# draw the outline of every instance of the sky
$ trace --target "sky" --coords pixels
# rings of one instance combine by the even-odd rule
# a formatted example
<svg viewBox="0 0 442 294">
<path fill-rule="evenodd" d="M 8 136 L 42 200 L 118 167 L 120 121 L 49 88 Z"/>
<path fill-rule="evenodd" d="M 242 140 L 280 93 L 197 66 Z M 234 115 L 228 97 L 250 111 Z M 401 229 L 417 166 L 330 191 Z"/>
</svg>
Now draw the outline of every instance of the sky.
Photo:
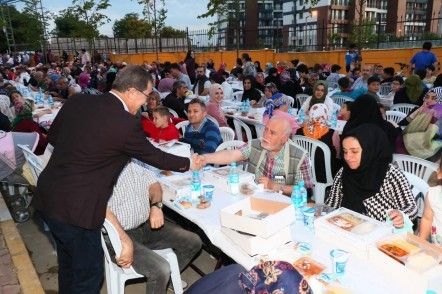
<svg viewBox="0 0 442 294">
<path fill-rule="evenodd" d="M 178 29 L 186 29 L 187 26 L 190 31 L 195 30 L 208 29 L 208 23 L 213 22 L 214 18 L 198 19 L 197 16 L 207 11 L 207 0 L 165 0 L 166 9 L 168 10 L 166 21 L 166 25 Z M 137 0 L 111 0 L 108 2 L 112 5 L 104 11 L 111 20 L 109 23 L 104 25 L 99 28 L 101 34 L 109 36 L 113 36 L 112 28 L 114 21 L 123 18 L 125 14 L 135 12 L 142 16 L 142 6 L 139 5 Z M 73 5 L 71 0 L 42 0 L 43 7 L 54 13 Z M 23 4 L 17 3 L 16 6 L 20 11 L 23 6 Z M 54 27 L 53 22 L 48 30 L 51 31 Z"/>
</svg>

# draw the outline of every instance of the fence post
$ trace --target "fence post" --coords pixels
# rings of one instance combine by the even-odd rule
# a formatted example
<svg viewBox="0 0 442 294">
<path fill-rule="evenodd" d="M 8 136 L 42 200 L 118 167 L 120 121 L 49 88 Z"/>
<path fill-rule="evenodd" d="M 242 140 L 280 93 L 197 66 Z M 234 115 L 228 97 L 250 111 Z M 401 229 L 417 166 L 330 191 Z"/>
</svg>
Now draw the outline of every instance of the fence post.
<svg viewBox="0 0 442 294">
<path fill-rule="evenodd" d="M 379 49 L 380 40 L 381 28 L 381 14 L 376 15 L 378 16 L 378 22 L 377 37 L 377 49 Z"/>
</svg>

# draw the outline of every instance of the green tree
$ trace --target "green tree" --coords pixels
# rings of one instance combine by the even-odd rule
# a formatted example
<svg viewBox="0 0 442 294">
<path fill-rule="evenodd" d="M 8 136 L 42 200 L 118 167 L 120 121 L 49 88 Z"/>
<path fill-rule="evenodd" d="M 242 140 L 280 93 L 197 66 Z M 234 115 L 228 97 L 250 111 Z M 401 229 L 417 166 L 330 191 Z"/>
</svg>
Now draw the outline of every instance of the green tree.
<svg viewBox="0 0 442 294">
<path fill-rule="evenodd" d="M 138 13 L 127 13 L 123 19 L 115 21 L 113 28 L 114 36 L 122 38 L 146 38 L 151 37 L 152 33 L 152 24 L 145 20 L 140 19 Z"/>
<path fill-rule="evenodd" d="M 86 30 L 81 32 L 83 37 L 91 39 L 95 36 L 95 31 L 98 31 L 98 28 L 104 24 L 110 22 L 110 19 L 102 12 L 110 6 L 109 0 L 97 0 L 97 3 L 93 0 L 72 0 L 73 5 L 67 8 L 60 13 L 65 14 L 69 14 L 76 17 L 77 21 L 83 22 L 87 25 L 85 27 L 81 26 L 81 28 Z M 91 30 L 91 32 L 88 31 Z"/>
<path fill-rule="evenodd" d="M 74 38 L 84 38 L 91 39 L 100 35 L 97 28 L 93 26 L 89 25 L 83 20 L 78 20 L 76 16 L 71 13 L 71 11 L 64 11 L 61 15 L 55 18 L 54 23 L 55 23 L 55 27 L 52 33 L 55 37 Z"/>
<path fill-rule="evenodd" d="M 163 38 L 186 38 L 187 35 L 185 31 L 181 30 L 174 29 L 174 28 L 170 26 L 167 26 L 163 27 L 160 33 L 162 39 Z"/>
<path fill-rule="evenodd" d="M 41 39 L 42 25 L 39 18 L 33 13 L 31 15 L 30 11 L 25 12 L 21 12 L 17 10 L 15 6 L 9 5 L 5 5 L 3 9 L 8 9 L 13 30 L 14 37 L 16 48 L 10 48 L 17 50 L 33 50 L 41 47 Z M 8 44 L 7 41 L 6 36 L 3 30 L 0 30 L 0 50 L 5 52 L 8 48 Z M 5 20 L 2 19 L 2 24 Z"/>
<path fill-rule="evenodd" d="M 358 50 L 362 50 L 363 47 L 373 48 L 378 39 L 378 36 L 376 32 L 376 21 L 364 20 L 359 21 L 354 20 L 351 27 L 352 29 L 348 38 L 349 43 L 354 43 L 359 45 Z"/>
</svg>

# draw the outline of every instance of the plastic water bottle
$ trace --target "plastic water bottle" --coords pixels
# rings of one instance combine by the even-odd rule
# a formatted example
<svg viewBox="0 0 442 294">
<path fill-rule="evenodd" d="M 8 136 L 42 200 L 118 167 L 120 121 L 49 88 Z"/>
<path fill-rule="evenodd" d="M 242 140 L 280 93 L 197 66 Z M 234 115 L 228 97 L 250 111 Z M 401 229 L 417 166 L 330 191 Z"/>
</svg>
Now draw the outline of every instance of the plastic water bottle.
<svg viewBox="0 0 442 294">
<path fill-rule="evenodd" d="M 249 112 L 250 108 L 250 101 L 247 97 L 245 105 L 246 108 L 245 111 Z"/>
<path fill-rule="evenodd" d="M 293 191 L 291 195 L 291 200 L 295 210 L 295 221 L 298 222 L 303 222 L 303 206 L 304 208 L 302 196 L 298 185 L 295 185 L 293 189 Z"/>
<path fill-rule="evenodd" d="M 53 98 L 50 94 L 48 97 L 48 104 L 51 106 L 55 105 L 54 104 Z"/>
<path fill-rule="evenodd" d="M 237 167 L 236 162 L 232 162 L 231 165 L 229 173 L 229 182 L 231 194 L 235 196 L 239 194 L 239 172 Z"/>
<path fill-rule="evenodd" d="M 193 172 L 191 184 L 191 191 L 192 203 L 196 205 L 199 201 L 200 194 L 201 188 L 201 181 L 200 179 L 198 170 L 193 171 Z"/>
<path fill-rule="evenodd" d="M 293 108 L 290 106 L 288 110 L 288 113 L 291 117 L 293 114 Z"/>
<path fill-rule="evenodd" d="M 304 109 L 302 109 L 299 111 L 298 120 L 298 124 L 302 124 L 304 121 L 305 117 L 305 113 Z"/>
<path fill-rule="evenodd" d="M 332 114 L 331 121 L 331 127 L 334 128 L 337 126 L 337 120 L 338 116 L 337 112 L 333 112 Z"/>
<path fill-rule="evenodd" d="M 307 204 L 307 191 L 304 185 L 304 182 L 302 181 L 301 180 L 298 184 L 301 196 L 302 196 L 303 200 L 303 206 L 305 207 Z"/>
</svg>

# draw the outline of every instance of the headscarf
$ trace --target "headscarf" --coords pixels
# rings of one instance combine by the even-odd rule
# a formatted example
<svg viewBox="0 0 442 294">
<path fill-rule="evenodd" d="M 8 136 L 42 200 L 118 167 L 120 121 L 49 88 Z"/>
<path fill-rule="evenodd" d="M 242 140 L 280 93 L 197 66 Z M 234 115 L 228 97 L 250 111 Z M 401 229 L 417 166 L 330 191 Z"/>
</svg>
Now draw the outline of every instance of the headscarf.
<svg viewBox="0 0 442 294">
<path fill-rule="evenodd" d="M 281 106 L 289 104 L 288 103 L 288 101 L 287 96 L 281 93 L 275 93 L 271 98 L 266 101 L 266 105 L 265 106 L 266 110 L 264 111 L 264 115 L 269 115 L 269 117 L 270 119 L 273 115 L 273 110 L 276 109 L 280 108 Z"/>
<path fill-rule="evenodd" d="M 213 100 L 212 99 L 212 98 L 215 94 L 216 91 L 220 89 L 224 92 L 222 86 L 219 84 L 215 83 L 211 85 L 209 89 L 209 91 L 210 101 L 213 103 L 219 104 Z"/>
<path fill-rule="evenodd" d="M 429 91 L 434 91 L 432 92 L 436 93 L 437 101 L 436 99 L 437 103 L 438 104 L 442 104 L 442 87 L 436 87 L 432 89 Z"/>
<path fill-rule="evenodd" d="M 17 114 L 15 118 L 12 122 L 12 127 L 14 128 L 19 123 L 23 120 L 31 119 L 31 121 L 33 116 L 32 113 L 32 101 L 31 101 L 27 99 L 26 98 L 24 102 L 16 102 L 14 106 L 15 106 L 16 112 Z"/>
<path fill-rule="evenodd" d="M 384 132 L 378 126 L 371 124 L 363 124 L 343 135 L 343 140 L 349 137 L 353 137 L 357 139 L 362 148 L 361 161 L 359 167 L 353 170 L 344 162 L 342 177 L 343 196 L 341 206 L 352 210 L 359 213 L 367 213 L 363 204 L 364 200 L 373 196 L 378 193 L 383 183 L 391 161 L 392 161 L 392 153 L 389 148 L 385 148 L 388 144 L 388 140 Z"/>
<path fill-rule="evenodd" d="M 239 276 L 239 284 L 244 293 L 285 293 L 289 294 L 298 293 L 312 293 L 309 285 L 305 278 L 296 270 L 292 264 L 284 261 L 261 261 L 261 263 L 253 267 L 250 271 L 241 273 Z"/>
<path fill-rule="evenodd" d="M 274 83 L 270 82 L 271 83 L 267 83 L 265 86 L 265 88 L 268 88 L 272 94 L 273 95 L 279 92 L 277 87 Z"/>
<path fill-rule="evenodd" d="M 247 80 L 249 80 L 251 83 L 251 87 L 249 90 L 245 90 L 244 88 L 244 92 L 242 96 L 242 101 L 244 101 L 247 99 L 252 100 L 256 100 L 254 101 L 259 102 L 261 98 L 261 93 L 256 89 L 255 84 L 255 80 L 253 76 L 246 76 L 245 78 L 244 76 L 243 82 Z"/>
<path fill-rule="evenodd" d="M 0 112 L 7 116 L 10 122 L 12 122 L 14 118 L 14 114 L 12 112 L 10 108 L 10 100 L 8 96 L 4 95 L 0 95 Z"/>
<path fill-rule="evenodd" d="M 303 132 L 306 137 L 312 138 L 318 140 L 323 136 L 328 133 L 329 129 L 327 125 L 328 112 L 329 112 L 328 108 L 325 104 L 319 103 L 321 104 L 316 104 L 311 107 L 309 114 L 309 120 L 307 124 L 303 128 Z"/>
<path fill-rule="evenodd" d="M 310 99 L 309 109 L 315 104 L 321 103 L 321 104 L 325 103 L 325 100 L 328 93 L 328 86 L 326 82 L 324 81 L 319 80 L 314 84 L 313 89 L 313 94 L 311 100 Z M 324 87 L 324 94 L 322 98 L 318 99 L 314 97 L 315 92 L 317 88 L 319 85 L 323 85 Z"/>
<path fill-rule="evenodd" d="M 423 91 L 423 87 L 422 82 L 419 76 L 415 74 L 413 74 L 408 77 L 405 81 L 405 91 L 407 96 L 411 102 L 416 103 L 418 100 Z"/>
</svg>

